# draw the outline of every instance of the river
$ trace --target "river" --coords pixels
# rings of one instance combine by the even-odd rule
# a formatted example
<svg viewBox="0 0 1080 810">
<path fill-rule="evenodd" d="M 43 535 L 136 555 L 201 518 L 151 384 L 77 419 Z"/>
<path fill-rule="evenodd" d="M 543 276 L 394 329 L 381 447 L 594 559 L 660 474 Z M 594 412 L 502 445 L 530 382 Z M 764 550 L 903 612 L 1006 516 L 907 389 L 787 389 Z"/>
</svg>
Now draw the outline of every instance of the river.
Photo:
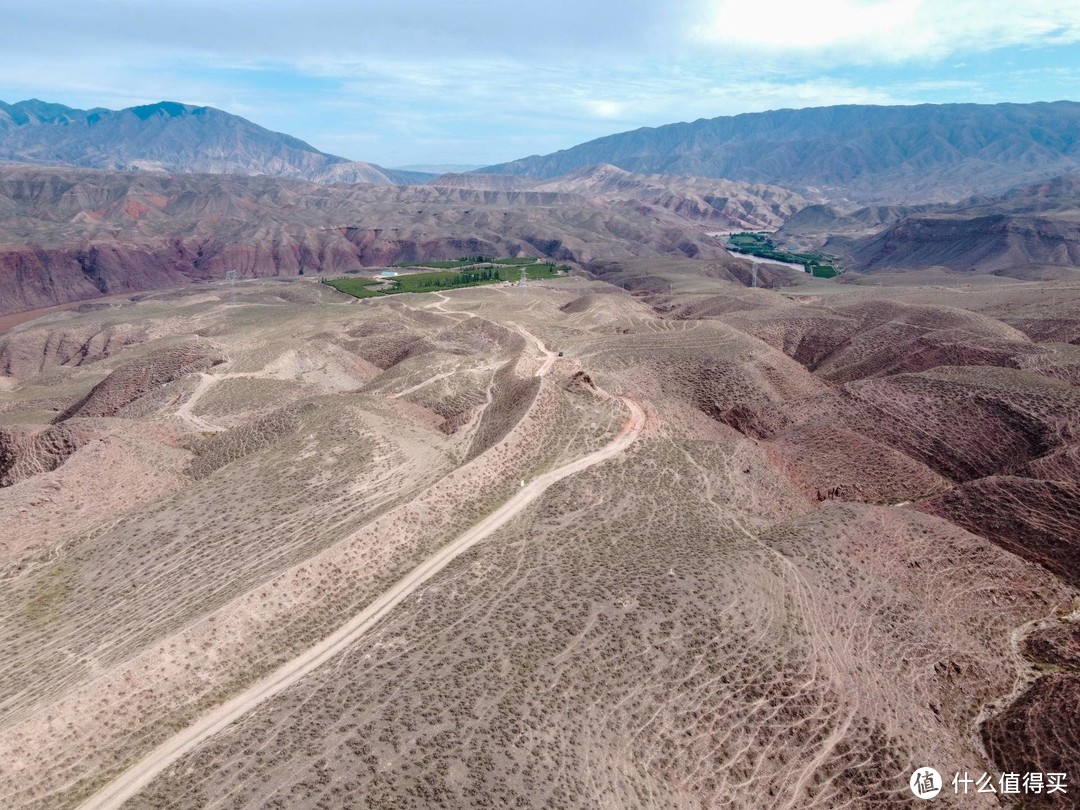
<svg viewBox="0 0 1080 810">
<path fill-rule="evenodd" d="M 804 264 L 786 262 L 778 260 L 761 257 L 751 254 L 738 252 L 727 246 L 725 248 L 740 257 L 747 259 L 753 263 L 758 264 L 771 264 L 784 266 L 804 272 L 809 272 Z"/>
</svg>

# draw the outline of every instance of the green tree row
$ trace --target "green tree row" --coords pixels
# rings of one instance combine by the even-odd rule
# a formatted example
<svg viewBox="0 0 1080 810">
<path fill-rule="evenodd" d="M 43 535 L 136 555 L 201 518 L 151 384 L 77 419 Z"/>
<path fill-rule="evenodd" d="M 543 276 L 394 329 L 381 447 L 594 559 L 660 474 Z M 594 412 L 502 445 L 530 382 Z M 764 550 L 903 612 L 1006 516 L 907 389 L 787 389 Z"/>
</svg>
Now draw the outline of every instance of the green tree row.
<svg viewBox="0 0 1080 810">
<path fill-rule="evenodd" d="M 487 268 L 482 270 L 461 272 L 450 278 L 440 277 L 425 280 L 418 286 L 425 287 L 457 287 L 481 282 L 502 280 L 499 268 Z"/>
</svg>

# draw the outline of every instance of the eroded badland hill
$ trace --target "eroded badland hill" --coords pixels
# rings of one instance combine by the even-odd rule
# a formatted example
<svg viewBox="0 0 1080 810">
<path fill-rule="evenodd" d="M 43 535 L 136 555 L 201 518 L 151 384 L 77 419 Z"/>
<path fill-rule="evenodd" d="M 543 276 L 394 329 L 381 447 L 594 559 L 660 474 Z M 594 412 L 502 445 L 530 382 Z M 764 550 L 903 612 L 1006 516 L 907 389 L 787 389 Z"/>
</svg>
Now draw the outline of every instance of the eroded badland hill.
<svg viewBox="0 0 1080 810">
<path fill-rule="evenodd" d="M 804 280 L 787 292 L 746 288 L 748 264 L 719 255 L 716 261 L 606 257 L 586 274 L 521 287 L 495 286 L 357 301 L 307 279 L 216 282 L 84 305 L 16 326 L 0 336 L 0 651 L 0 793 L 10 807 L 138 807 L 891 807 L 917 803 L 907 788 L 911 771 L 1080 771 L 1077 737 L 1080 481 L 1080 291 L 1074 281 L 1039 284 L 984 275 L 968 285 L 857 286 Z M 996 796 L 942 797 L 960 807 L 999 807 Z"/>
<path fill-rule="evenodd" d="M 774 228 L 808 201 L 791 191 L 758 184 L 637 176 L 608 167 L 522 188 L 472 187 L 468 175 L 443 178 L 435 185 L 396 187 L 363 184 L 326 186 L 275 177 L 175 175 L 11 166 L 0 168 L 0 315 L 115 294 L 174 287 L 191 282 L 219 280 L 231 273 L 243 278 L 345 273 L 405 261 L 450 259 L 470 255 L 547 257 L 559 261 L 586 262 L 599 258 L 682 256 L 715 258 L 727 255 L 710 231 Z"/>
</svg>

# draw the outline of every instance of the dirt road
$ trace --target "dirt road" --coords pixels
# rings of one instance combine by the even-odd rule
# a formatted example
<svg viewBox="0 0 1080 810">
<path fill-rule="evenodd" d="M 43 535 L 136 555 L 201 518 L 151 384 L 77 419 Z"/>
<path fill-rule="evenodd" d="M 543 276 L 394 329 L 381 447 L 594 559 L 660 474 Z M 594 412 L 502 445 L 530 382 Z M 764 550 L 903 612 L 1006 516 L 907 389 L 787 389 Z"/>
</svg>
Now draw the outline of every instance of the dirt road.
<svg viewBox="0 0 1080 810">
<path fill-rule="evenodd" d="M 557 358 L 556 353 L 548 349 L 541 340 L 521 326 L 517 326 L 517 330 L 524 336 L 533 343 L 536 348 L 546 357 L 540 368 L 535 374 L 536 377 L 544 377 L 550 370 L 554 364 Z"/>
<path fill-rule="evenodd" d="M 200 373 L 198 383 L 195 389 L 183 404 L 176 410 L 176 416 L 187 423 L 199 432 L 211 433 L 224 431 L 226 429 L 193 414 L 191 409 L 202 397 L 221 377 Z"/>
<path fill-rule="evenodd" d="M 397 605 L 456 558 L 517 516 L 556 482 L 619 455 L 637 439 L 645 424 L 646 416 L 642 407 L 633 399 L 618 397 L 628 409 L 630 415 L 617 437 L 604 447 L 581 458 L 539 476 L 524 486 L 499 508 L 421 564 L 330 636 L 166 741 L 107 785 L 82 805 L 83 810 L 118 808 L 178 759 L 246 713 L 285 690 L 358 640 Z M 538 339 L 530 335 L 550 362 L 555 358 Z"/>
</svg>

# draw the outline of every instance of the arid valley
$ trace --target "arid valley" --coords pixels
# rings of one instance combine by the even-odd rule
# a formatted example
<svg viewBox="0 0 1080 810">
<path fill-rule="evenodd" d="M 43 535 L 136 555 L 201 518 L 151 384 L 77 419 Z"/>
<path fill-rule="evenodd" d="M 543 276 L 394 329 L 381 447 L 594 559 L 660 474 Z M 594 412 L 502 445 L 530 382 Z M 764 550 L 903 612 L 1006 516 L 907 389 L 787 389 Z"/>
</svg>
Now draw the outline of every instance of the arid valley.
<svg viewBox="0 0 1080 810">
<path fill-rule="evenodd" d="M 140 777 L 129 806 L 328 806 L 361 794 L 369 805 L 755 805 L 761 795 L 794 808 L 903 803 L 906 773 L 926 760 L 960 768 L 1074 767 L 1076 702 L 1077 463 L 1080 285 L 994 279 L 958 287 L 840 287 L 821 281 L 787 294 L 708 277 L 694 260 L 629 260 L 594 278 L 357 300 L 309 280 L 220 282 L 71 308 L 10 329 L 0 346 L 6 372 L 4 514 L 2 793 L 22 807 L 74 806 L 131 773 Z M 304 670 L 313 649 L 404 581 L 395 605 Z M 246 702 L 235 720 L 169 754 L 172 739 L 238 694 Z M 515 499 L 517 506 L 432 573 L 422 567 Z M 259 684 L 290 678 L 262 694 Z"/>
<path fill-rule="evenodd" d="M 995 37 L 1041 34 L 967 54 L 981 66 L 1072 47 L 1065 15 L 976 9 L 940 20 L 928 4 L 821 4 L 836 31 L 862 24 L 870 34 L 807 52 L 805 8 L 787 7 L 801 42 L 762 41 L 730 3 L 711 29 L 668 10 L 609 8 L 600 25 L 547 38 L 547 10 L 490 13 L 459 30 L 441 6 L 382 7 L 360 21 L 343 3 L 326 4 L 313 49 L 296 14 L 270 5 L 251 21 L 222 6 L 195 33 L 190 9 L 168 1 L 96 10 L 68 7 L 70 26 L 98 32 L 101 48 L 68 72 L 115 70 L 133 84 L 110 110 L 76 88 L 56 101 L 0 102 L 0 809 L 49 810 L 432 808 L 714 808 L 806 810 L 914 807 L 1080 808 L 1080 102 L 1032 100 L 977 102 L 960 55 L 930 33 L 1018 19 Z M 171 47 L 139 51 L 156 84 L 291 122 L 377 163 L 341 157 L 206 103 L 151 102 L 107 34 L 130 26 L 147 38 L 177 36 Z M 782 49 L 860 70 L 894 70 L 903 94 L 779 68 Z M 742 19 L 728 67 L 701 78 L 704 42 Z M 477 59 L 507 13 L 529 18 L 515 30 L 520 56 Z M 636 65 L 613 70 L 604 43 L 638 24 L 648 35 L 622 43 Z M 697 62 L 661 59 L 670 19 Z M 910 5 L 920 27 L 880 28 L 877 15 Z M 912 55 L 866 56 L 901 41 L 934 70 L 916 75 Z M 277 48 L 300 61 L 252 55 L 289 18 Z M 11 16 L 16 51 L 34 9 Z M 429 64 L 450 43 L 469 44 L 437 70 Z M 217 46 L 229 65 L 197 68 Z M 564 38 L 597 64 L 574 62 Z M 21 87 L 0 69 L 0 94 Z M 704 104 L 733 114 L 694 118 Z"/>
</svg>

